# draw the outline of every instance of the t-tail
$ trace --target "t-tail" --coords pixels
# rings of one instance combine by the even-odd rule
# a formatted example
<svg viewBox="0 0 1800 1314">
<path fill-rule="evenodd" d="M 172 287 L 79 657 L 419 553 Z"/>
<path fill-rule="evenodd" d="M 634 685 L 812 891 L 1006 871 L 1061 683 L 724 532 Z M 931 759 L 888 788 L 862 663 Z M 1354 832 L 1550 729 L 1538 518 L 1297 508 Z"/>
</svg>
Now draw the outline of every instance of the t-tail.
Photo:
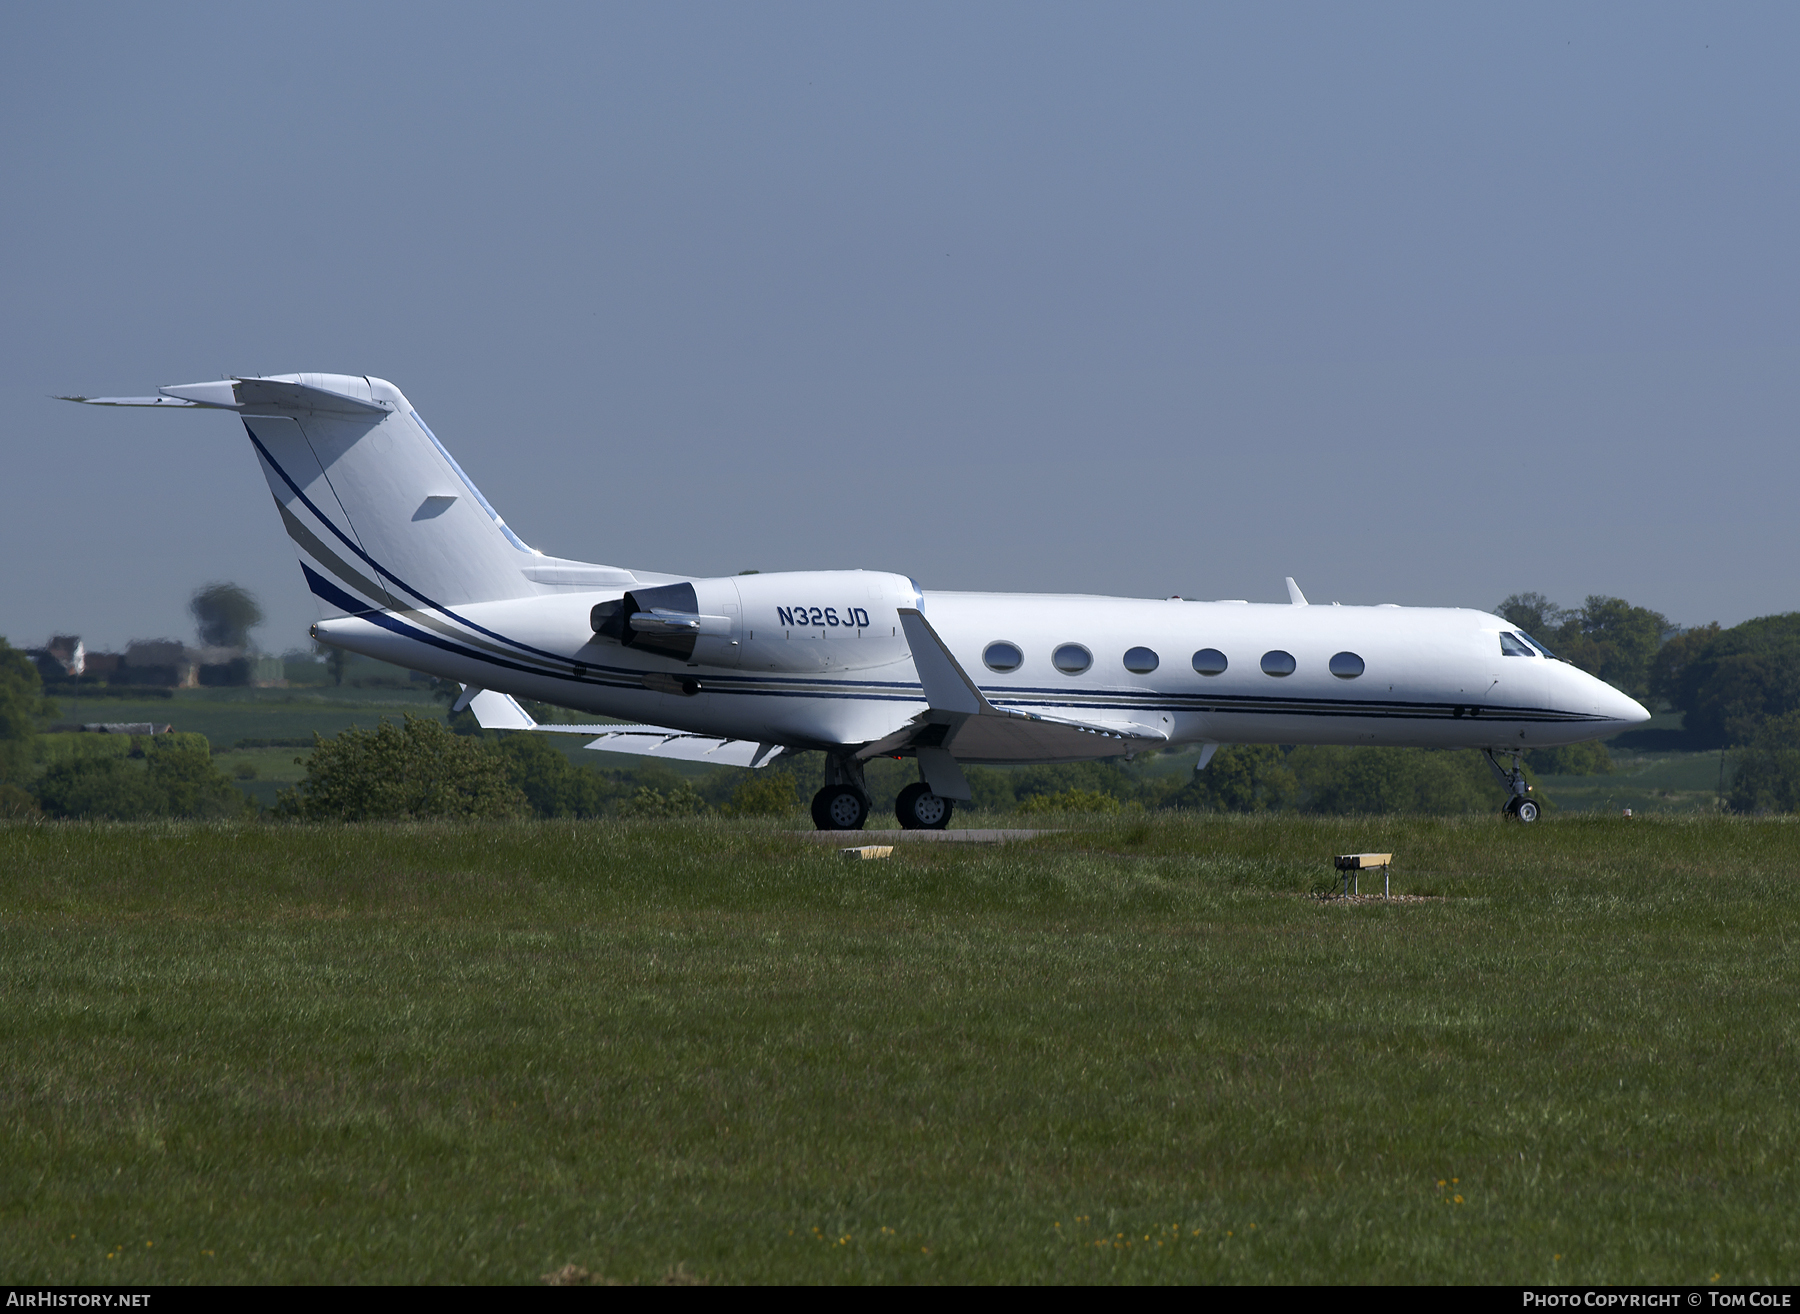
<svg viewBox="0 0 1800 1314">
<path fill-rule="evenodd" d="M 637 580 L 629 571 L 553 559 L 531 550 L 502 520 L 396 386 L 380 378 L 310 373 L 228 380 L 163 388 L 156 398 L 69 398 L 94 404 L 225 409 L 239 413 L 306 575 L 325 617 L 379 609 L 414 610 L 533 596 L 549 585 L 629 586 Z"/>
</svg>

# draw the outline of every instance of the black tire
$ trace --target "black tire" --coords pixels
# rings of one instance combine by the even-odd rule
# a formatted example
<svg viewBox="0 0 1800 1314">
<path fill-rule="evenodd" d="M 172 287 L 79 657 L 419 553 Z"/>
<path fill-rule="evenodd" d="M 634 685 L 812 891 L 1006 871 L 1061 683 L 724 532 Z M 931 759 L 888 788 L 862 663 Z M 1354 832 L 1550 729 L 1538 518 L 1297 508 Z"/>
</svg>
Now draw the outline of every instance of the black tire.
<svg viewBox="0 0 1800 1314">
<path fill-rule="evenodd" d="M 1514 814 L 1519 821 L 1527 823 L 1535 822 L 1540 814 L 1539 806 L 1533 800 L 1525 799 L 1519 801 Z"/>
<path fill-rule="evenodd" d="M 945 829 L 954 810 L 954 801 L 934 794 L 926 783 L 916 782 L 901 790 L 896 802 L 896 814 L 902 828 L 908 830 Z"/>
<path fill-rule="evenodd" d="M 813 798 L 811 810 L 816 829 L 823 831 L 858 831 L 862 829 L 869 809 L 867 802 L 859 792 L 847 786 L 825 786 Z"/>
</svg>

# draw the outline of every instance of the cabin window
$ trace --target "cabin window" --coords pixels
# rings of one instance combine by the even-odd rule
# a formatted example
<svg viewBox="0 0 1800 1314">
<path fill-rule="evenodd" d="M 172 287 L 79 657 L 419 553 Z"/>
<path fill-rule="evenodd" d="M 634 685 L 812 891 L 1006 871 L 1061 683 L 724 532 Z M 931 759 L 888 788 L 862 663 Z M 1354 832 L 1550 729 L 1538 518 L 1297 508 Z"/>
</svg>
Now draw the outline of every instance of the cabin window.
<svg viewBox="0 0 1800 1314">
<path fill-rule="evenodd" d="M 1016 670 L 1022 665 L 1023 659 L 1022 651 L 1017 645 L 1004 641 L 998 641 L 988 645 L 983 654 L 983 661 L 989 669 L 1001 673 L 1008 673 Z"/>
<path fill-rule="evenodd" d="M 1261 660 L 1261 668 L 1264 673 L 1273 676 L 1286 676 L 1292 674 L 1296 669 L 1297 664 L 1295 658 L 1285 651 L 1274 650 L 1264 654 Z"/>
<path fill-rule="evenodd" d="M 1328 666 L 1332 675 L 1344 679 L 1351 679 L 1361 676 L 1365 669 L 1365 663 L 1360 656 L 1352 652 L 1344 651 L 1331 656 Z"/>
<path fill-rule="evenodd" d="M 1532 657 L 1537 655 L 1534 650 L 1517 635 L 1510 632 L 1500 632 L 1499 637 L 1501 652 L 1506 656 Z"/>
<path fill-rule="evenodd" d="M 1159 665 L 1159 655 L 1148 647 L 1132 647 L 1125 653 L 1123 661 L 1127 670 L 1134 674 L 1148 674 L 1155 671 Z"/>
<path fill-rule="evenodd" d="M 1092 657 L 1090 651 L 1078 644 L 1070 643 L 1057 647 L 1054 651 L 1052 660 L 1055 667 L 1064 674 L 1075 675 L 1085 671 L 1092 665 Z"/>
<path fill-rule="evenodd" d="M 1195 671 L 1201 675 L 1212 676 L 1224 673 L 1228 667 L 1228 660 L 1221 651 L 1213 648 L 1206 648 L 1198 651 L 1193 655 L 1192 664 Z"/>
</svg>

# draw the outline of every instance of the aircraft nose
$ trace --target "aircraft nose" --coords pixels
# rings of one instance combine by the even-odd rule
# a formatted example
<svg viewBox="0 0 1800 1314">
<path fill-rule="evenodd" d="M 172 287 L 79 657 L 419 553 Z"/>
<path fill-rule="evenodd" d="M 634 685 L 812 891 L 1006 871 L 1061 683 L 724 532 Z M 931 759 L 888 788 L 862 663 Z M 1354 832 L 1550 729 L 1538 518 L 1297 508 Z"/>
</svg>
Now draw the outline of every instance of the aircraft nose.
<svg viewBox="0 0 1800 1314">
<path fill-rule="evenodd" d="M 1637 725 L 1649 720 L 1652 714 L 1634 699 L 1596 677 L 1579 671 L 1581 688 L 1578 704 L 1588 704 L 1583 709 L 1610 721 L 1623 725 Z"/>
<path fill-rule="evenodd" d="M 1609 718 L 1628 724 L 1640 724 L 1651 719 L 1651 713 L 1637 701 L 1622 693 L 1609 687 L 1608 691 L 1612 696 L 1610 700 L 1611 705 L 1603 711 Z"/>
</svg>

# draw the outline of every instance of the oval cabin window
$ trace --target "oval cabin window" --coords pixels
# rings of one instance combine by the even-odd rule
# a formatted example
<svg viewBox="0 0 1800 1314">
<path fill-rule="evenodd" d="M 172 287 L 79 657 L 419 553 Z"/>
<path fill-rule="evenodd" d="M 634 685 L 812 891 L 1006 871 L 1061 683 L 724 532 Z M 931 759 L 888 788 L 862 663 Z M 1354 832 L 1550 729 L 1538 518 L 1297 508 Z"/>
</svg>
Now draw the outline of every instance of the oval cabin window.
<svg viewBox="0 0 1800 1314">
<path fill-rule="evenodd" d="M 1365 666 L 1363 659 L 1355 653 L 1345 651 L 1333 655 L 1329 662 L 1329 669 L 1333 675 L 1343 679 L 1352 679 L 1364 674 Z"/>
<path fill-rule="evenodd" d="M 1159 665 L 1159 655 L 1149 648 L 1140 646 L 1129 649 L 1124 656 L 1124 665 L 1128 671 L 1134 674 L 1148 674 L 1155 671 Z"/>
<path fill-rule="evenodd" d="M 1261 668 L 1264 673 L 1273 676 L 1287 676 L 1294 672 L 1297 664 L 1295 658 L 1285 651 L 1274 650 L 1264 654 L 1261 661 Z"/>
<path fill-rule="evenodd" d="M 1221 651 L 1213 648 L 1207 648 L 1195 652 L 1192 661 L 1194 670 L 1201 675 L 1212 676 L 1224 673 L 1228 667 L 1227 658 Z"/>
<path fill-rule="evenodd" d="M 1080 674 L 1088 669 L 1092 662 L 1091 653 L 1082 645 L 1070 643 L 1059 646 L 1053 653 L 1053 663 L 1060 672 L 1070 675 Z"/>
<path fill-rule="evenodd" d="M 999 641 L 990 644 L 984 651 L 983 659 L 988 668 L 998 673 L 1007 673 L 1016 670 L 1023 664 L 1023 654 L 1019 647 L 1009 642 Z"/>
</svg>

